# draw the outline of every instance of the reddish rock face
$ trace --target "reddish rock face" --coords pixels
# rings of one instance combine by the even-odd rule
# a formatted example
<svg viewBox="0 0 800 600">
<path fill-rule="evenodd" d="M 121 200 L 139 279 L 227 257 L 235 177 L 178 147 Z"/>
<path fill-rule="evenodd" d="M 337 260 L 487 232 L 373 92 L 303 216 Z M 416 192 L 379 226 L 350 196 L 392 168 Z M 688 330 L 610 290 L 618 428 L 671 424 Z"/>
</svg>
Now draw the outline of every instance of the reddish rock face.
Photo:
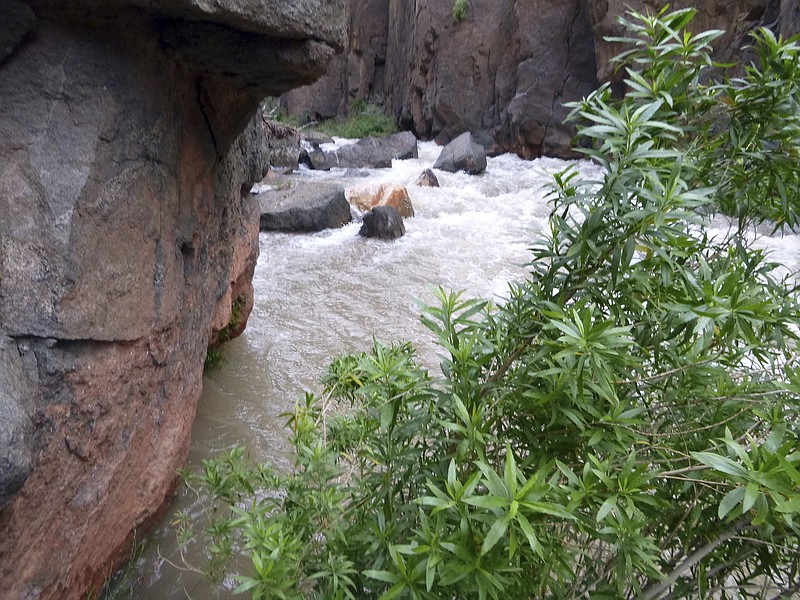
<svg viewBox="0 0 800 600">
<path fill-rule="evenodd" d="M 0 358 L 0 537 L 0 593 L 4 600 L 82 598 L 99 587 L 170 498 L 178 468 L 186 458 L 208 343 L 242 330 L 252 303 L 252 275 L 258 252 L 258 206 L 247 190 L 267 172 L 268 152 L 260 121 L 250 119 L 261 98 L 314 80 L 343 41 L 344 0 L 304 0 L 289 6 L 272 0 L 205 3 L 191 1 L 2 1 L 0 25 Z M 235 300 L 238 324 L 229 328 Z"/>
</svg>

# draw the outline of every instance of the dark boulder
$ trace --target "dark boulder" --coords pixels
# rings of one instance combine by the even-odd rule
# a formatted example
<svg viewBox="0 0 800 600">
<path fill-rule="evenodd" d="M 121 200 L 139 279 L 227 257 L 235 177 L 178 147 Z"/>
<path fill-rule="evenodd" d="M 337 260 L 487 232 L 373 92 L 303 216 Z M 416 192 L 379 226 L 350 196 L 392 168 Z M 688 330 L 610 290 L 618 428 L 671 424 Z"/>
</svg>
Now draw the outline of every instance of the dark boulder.
<svg viewBox="0 0 800 600">
<path fill-rule="evenodd" d="M 422 187 L 439 187 L 440 185 L 438 179 L 431 169 L 427 169 L 422 172 L 415 182 L 415 185 Z"/>
<path fill-rule="evenodd" d="M 405 233 L 405 229 L 403 220 L 397 210 L 389 206 L 377 206 L 371 211 L 365 214 L 363 218 L 363 224 L 359 232 L 361 236 L 386 240 L 393 240 L 402 237 Z"/>
<path fill-rule="evenodd" d="M 315 146 L 311 149 L 302 149 L 299 158 L 299 163 L 304 165 L 313 170 L 329 171 L 332 167 L 330 154 L 323 152 L 319 147 Z"/>
<path fill-rule="evenodd" d="M 326 183 L 304 183 L 290 189 L 266 192 L 259 194 L 259 203 L 261 208 L 260 231 L 307 232 L 312 232 L 341 227 L 351 220 L 350 205 L 345 196 L 343 188 L 339 185 Z"/>
<path fill-rule="evenodd" d="M 390 168 L 394 159 L 409 159 L 418 157 L 417 141 L 415 136 L 410 132 L 401 132 L 385 137 L 367 137 L 353 144 L 346 145 L 328 154 L 331 162 L 336 166 L 348 168 Z"/>
<path fill-rule="evenodd" d="M 27 478 L 32 467 L 33 455 L 32 439 L 33 425 L 26 408 L 23 404 L 25 397 L 29 395 L 28 384 L 22 371 L 19 351 L 11 339 L 0 336 L 0 405 L 0 510 L 8 503 Z"/>
<path fill-rule="evenodd" d="M 469 132 L 465 132 L 444 147 L 432 168 L 452 172 L 464 171 L 470 174 L 478 174 L 485 171 L 487 164 L 485 150 L 480 144 L 476 143 Z"/>
</svg>

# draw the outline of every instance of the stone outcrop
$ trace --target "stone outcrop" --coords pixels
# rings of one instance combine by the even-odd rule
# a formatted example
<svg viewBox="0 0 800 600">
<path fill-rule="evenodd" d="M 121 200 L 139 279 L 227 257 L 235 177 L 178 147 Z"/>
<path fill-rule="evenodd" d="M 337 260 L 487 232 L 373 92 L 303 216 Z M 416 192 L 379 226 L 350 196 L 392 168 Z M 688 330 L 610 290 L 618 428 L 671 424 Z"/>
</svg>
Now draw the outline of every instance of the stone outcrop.
<svg viewBox="0 0 800 600">
<path fill-rule="evenodd" d="M 260 207 L 260 230 L 265 231 L 294 232 L 315 232 L 333 228 L 338 228 L 350 222 L 351 218 L 350 206 L 345 196 L 344 188 L 338 184 L 328 183 L 309 182 L 297 184 L 287 189 L 261 192 L 258 196 Z"/>
<path fill-rule="evenodd" d="M 403 220 L 398 211 L 389 206 L 378 206 L 363 216 L 363 224 L 358 234 L 364 237 L 385 240 L 393 240 L 402 237 L 405 233 L 405 228 Z"/>
<path fill-rule="evenodd" d="M 257 256 L 258 204 L 248 191 L 267 171 L 268 151 L 260 119 L 252 117 L 261 99 L 312 81 L 322 73 L 335 50 L 344 46 L 344 0 L 255 1 L 147 0 L 0 0 L 0 421 L 0 587 L 4 600 L 73 600 L 94 593 L 169 500 L 178 468 L 186 458 L 207 346 L 224 330 L 230 335 L 234 310 L 239 330 L 252 304 L 252 274 Z"/>
<path fill-rule="evenodd" d="M 487 168 L 487 161 L 484 148 L 473 139 L 471 133 L 465 132 L 447 144 L 441 151 L 439 156 L 435 162 L 433 168 L 453 173 L 461 171 L 474 175 L 482 173 Z"/>
<path fill-rule="evenodd" d="M 618 79 L 608 61 L 619 49 L 602 38 L 622 32 L 616 21 L 631 5 L 634 9 L 658 11 L 667 3 L 663 0 L 470 0 L 466 18 L 459 24 L 453 21 L 451 1 L 352 0 L 350 24 L 352 35 L 346 54 L 331 63 L 329 71 L 319 83 L 284 96 L 282 101 L 291 114 L 315 118 L 345 115 L 351 102 L 365 100 L 384 104 L 385 110 L 399 119 L 401 127 L 415 133 L 421 139 L 434 139 L 442 144 L 469 130 L 490 153 L 513 151 L 526 158 L 542 155 L 570 156 L 574 129 L 561 123 L 568 112 L 562 104 L 582 98 L 604 80 Z M 796 0 L 677 0 L 670 3 L 674 9 L 695 4 L 700 9 L 694 25 L 696 29 L 720 28 L 728 31 L 717 45 L 719 59 L 740 63 L 746 33 L 757 25 L 772 25 L 786 36 L 800 31 L 800 6 Z"/>
</svg>

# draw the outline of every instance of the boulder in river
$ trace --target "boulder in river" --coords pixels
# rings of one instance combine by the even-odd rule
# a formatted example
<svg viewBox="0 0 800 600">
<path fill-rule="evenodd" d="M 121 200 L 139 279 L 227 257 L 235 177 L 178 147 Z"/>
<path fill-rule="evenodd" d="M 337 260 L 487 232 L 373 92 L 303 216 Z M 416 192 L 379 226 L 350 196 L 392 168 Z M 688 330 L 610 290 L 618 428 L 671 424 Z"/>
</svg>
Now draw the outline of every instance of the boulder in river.
<svg viewBox="0 0 800 600">
<path fill-rule="evenodd" d="M 312 170 L 329 171 L 331 167 L 331 156 L 323 151 L 319 147 L 315 146 L 310 149 L 302 149 L 299 158 L 299 163 L 305 165 Z"/>
<path fill-rule="evenodd" d="M 364 215 L 362 227 L 359 232 L 361 236 L 386 240 L 393 240 L 402 237 L 405 233 L 405 229 L 403 220 L 398 211 L 389 206 L 376 206 L 374 209 Z"/>
<path fill-rule="evenodd" d="M 364 138 L 355 143 L 345 145 L 327 154 L 331 163 L 336 166 L 348 168 L 390 168 L 394 159 L 418 158 L 417 138 L 410 132 L 406 131 L 383 137 L 370 137 Z"/>
<path fill-rule="evenodd" d="M 415 213 L 411 200 L 405 187 L 401 185 L 382 185 L 368 185 L 352 188 L 346 191 L 346 196 L 351 205 L 362 211 L 368 211 L 378 206 L 391 206 L 404 218 L 413 217 Z"/>
<path fill-rule="evenodd" d="M 451 172 L 465 171 L 469 174 L 478 174 L 484 172 L 487 165 L 485 149 L 479 144 L 475 142 L 471 133 L 465 132 L 446 145 L 442 150 L 433 168 Z"/>
<path fill-rule="evenodd" d="M 258 195 L 261 212 L 260 231 L 312 232 L 341 227 L 351 220 L 350 206 L 340 185 L 328 183 L 303 183 L 289 189 L 262 192 Z"/>
<path fill-rule="evenodd" d="M 415 182 L 416 185 L 422 187 L 439 187 L 440 185 L 438 179 L 431 169 L 427 169 L 421 173 Z"/>
</svg>

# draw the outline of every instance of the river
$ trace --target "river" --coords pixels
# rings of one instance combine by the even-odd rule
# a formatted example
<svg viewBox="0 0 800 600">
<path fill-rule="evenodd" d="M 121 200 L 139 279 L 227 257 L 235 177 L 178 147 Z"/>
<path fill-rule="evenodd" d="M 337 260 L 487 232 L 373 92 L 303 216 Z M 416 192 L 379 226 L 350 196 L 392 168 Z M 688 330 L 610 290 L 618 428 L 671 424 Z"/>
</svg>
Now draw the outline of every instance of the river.
<svg viewBox="0 0 800 600">
<path fill-rule="evenodd" d="M 489 159 L 486 173 L 480 176 L 436 172 L 442 187 L 430 188 L 413 185 L 420 172 L 432 165 L 441 150 L 434 143 L 420 143 L 419 159 L 395 161 L 391 170 L 368 170 L 368 178 L 345 178 L 342 169 L 326 173 L 303 171 L 297 178 L 335 180 L 347 186 L 383 183 L 406 185 L 417 215 L 406 220 L 406 235 L 393 243 L 359 238 L 359 223 L 310 235 L 262 233 L 260 239 L 261 254 L 254 278 L 256 302 L 244 335 L 223 346 L 223 365 L 207 373 L 187 467 L 197 468 L 204 459 L 238 445 L 246 446 L 251 457 L 287 468 L 291 462 L 281 414 L 291 410 L 305 392 L 318 390 L 318 380 L 333 356 L 370 348 L 373 337 L 386 341 L 414 341 L 428 367 L 435 370 L 437 359 L 430 334 L 419 322 L 419 301 L 432 301 L 434 286 L 466 290 L 472 296 L 503 298 L 508 281 L 524 277 L 531 241 L 545 228 L 549 212 L 546 197 L 550 174 L 568 166 L 566 161 L 544 158 L 528 162 L 510 154 Z M 141 555 L 122 572 L 127 578 L 112 597 L 142 600 L 207 600 L 232 597 L 229 592 L 209 584 L 202 575 L 181 567 L 171 520 L 177 510 L 199 511 L 199 505 L 191 495 L 181 494 L 160 526 L 148 539 Z M 800 266 L 800 237 L 762 237 L 759 244 L 772 250 L 774 259 L 795 270 Z M 582 170 L 594 170 L 588 163 L 577 163 Z"/>
</svg>

